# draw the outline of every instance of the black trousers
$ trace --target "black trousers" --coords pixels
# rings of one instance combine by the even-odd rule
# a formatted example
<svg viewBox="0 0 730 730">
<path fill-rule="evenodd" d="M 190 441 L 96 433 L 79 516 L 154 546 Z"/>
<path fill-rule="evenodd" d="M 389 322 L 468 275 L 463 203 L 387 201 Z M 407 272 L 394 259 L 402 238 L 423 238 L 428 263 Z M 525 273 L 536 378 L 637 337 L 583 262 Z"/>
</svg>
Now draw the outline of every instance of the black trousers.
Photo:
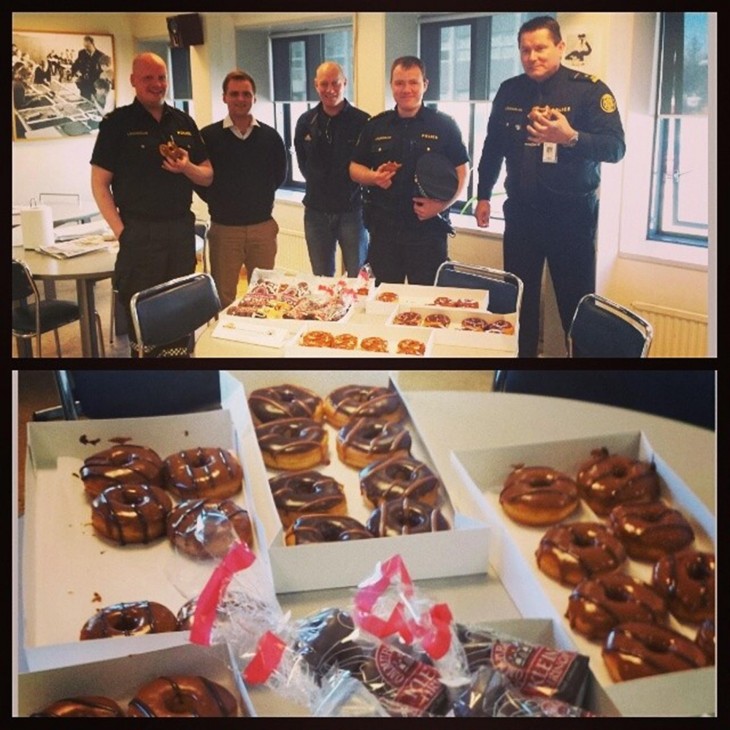
<svg viewBox="0 0 730 730">
<path fill-rule="evenodd" d="M 440 221 L 434 219 L 421 222 L 411 217 L 402 217 L 375 212 L 367 216 L 366 223 L 370 236 L 367 262 L 371 265 L 377 283 L 405 283 L 406 278 L 409 284 L 433 285 L 438 267 L 448 258 L 447 229 Z"/>
<path fill-rule="evenodd" d="M 128 331 L 133 357 L 138 351 L 131 313 L 131 299 L 135 293 L 175 278 L 193 273 L 196 265 L 194 215 L 191 211 L 183 217 L 165 221 L 146 221 L 134 218 L 123 217 L 125 226 L 122 233 L 113 281 L 128 320 Z M 179 342 L 171 343 L 163 348 L 145 349 L 145 356 L 177 356 L 187 351 L 188 337 Z"/>
<path fill-rule="evenodd" d="M 562 326 L 566 335 L 581 296 L 595 291 L 595 238 L 597 221 L 598 201 L 594 194 L 585 197 L 535 205 L 508 198 L 504 205 L 505 227 L 503 243 L 504 269 L 517 275 L 523 281 L 524 287 L 520 319 L 519 357 L 536 357 L 538 353 L 541 289 L 544 264 L 548 265 L 553 283 Z"/>
</svg>

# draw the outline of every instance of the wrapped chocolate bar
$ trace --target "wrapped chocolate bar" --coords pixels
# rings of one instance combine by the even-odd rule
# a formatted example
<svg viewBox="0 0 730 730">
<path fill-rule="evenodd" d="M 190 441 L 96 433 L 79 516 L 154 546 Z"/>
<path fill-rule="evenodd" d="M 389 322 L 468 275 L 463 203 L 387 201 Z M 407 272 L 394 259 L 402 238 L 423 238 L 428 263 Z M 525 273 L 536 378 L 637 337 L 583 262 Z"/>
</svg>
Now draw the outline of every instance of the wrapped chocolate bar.
<svg viewBox="0 0 730 730">
<path fill-rule="evenodd" d="M 591 717 L 596 716 L 582 708 L 552 697 L 530 695 L 513 686 L 504 674 L 486 665 L 482 665 L 475 671 L 470 684 L 454 702 L 450 716 L 461 717 Z"/>
<path fill-rule="evenodd" d="M 578 653 L 534 645 L 495 632 L 487 628 L 459 625 L 456 629 L 457 636 L 466 654 L 469 670 L 473 672 L 481 666 L 488 666 L 501 672 L 518 688 L 529 694 L 536 694 L 578 705 L 582 704 L 589 675 L 589 658 Z"/>
</svg>

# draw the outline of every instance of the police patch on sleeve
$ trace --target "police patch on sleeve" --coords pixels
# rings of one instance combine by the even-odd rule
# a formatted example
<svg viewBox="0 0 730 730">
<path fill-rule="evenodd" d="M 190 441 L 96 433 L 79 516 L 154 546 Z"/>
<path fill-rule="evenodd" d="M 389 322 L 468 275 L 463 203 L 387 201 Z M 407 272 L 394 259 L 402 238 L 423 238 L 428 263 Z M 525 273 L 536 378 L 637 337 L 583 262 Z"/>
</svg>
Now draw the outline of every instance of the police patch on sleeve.
<svg viewBox="0 0 730 730">
<path fill-rule="evenodd" d="M 617 107 L 615 99 L 612 94 L 606 93 L 601 96 L 600 102 L 600 106 L 603 111 L 607 113 L 615 112 Z"/>
</svg>

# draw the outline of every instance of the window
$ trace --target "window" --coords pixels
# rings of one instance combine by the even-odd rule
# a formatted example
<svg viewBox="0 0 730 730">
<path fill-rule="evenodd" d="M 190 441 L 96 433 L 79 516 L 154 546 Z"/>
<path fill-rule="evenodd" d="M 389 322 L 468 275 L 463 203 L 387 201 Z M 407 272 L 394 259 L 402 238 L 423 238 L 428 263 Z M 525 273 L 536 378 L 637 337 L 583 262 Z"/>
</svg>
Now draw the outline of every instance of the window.
<svg viewBox="0 0 730 730">
<path fill-rule="evenodd" d="M 468 180 L 465 200 L 459 201 L 451 209 L 458 213 L 475 197 L 478 184 L 477 168 L 481 154 L 492 100 L 503 81 L 522 72 L 517 46 L 517 35 L 520 27 L 527 19 L 546 13 L 499 13 L 494 15 L 462 16 L 442 20 L 425 16 L 421 19 L 420 34 L 420 52 L 430 81 L 424 102 L 452 116 L 459 126 L 470 157 L 471 173 Z M 504 185 L 504 168 L 492 196 L 492 218 L 503 219 Z"/>
<path fill-rule="evenodd" d="M 709 206 L 708 193 L 709 165 L 708 66 L 708 13 L 663 13 L 661 18 L 659 80 L 656 116 L 648 239 L 707 247 Z"/>
<path fill-rule="evenodd" d="M 341 65 L 348 80 L 348 96 L 353 97 L 353 63 L 352 32 L 350 28 L 336 28 L 317 33 L 291 35 L 271 38 L 271 43 L 274 91 L 273 95 L 274 101 L 275 127 L 284 140 L 288 158 L 288 171 L 285 187 L 303 190 L 305 181 L 299 169 L 294 151 L 294 135 L 297 119 L 320 101 L 313 83 L 317 67 L 325 60 L 333 60 Z"/>
</svg>

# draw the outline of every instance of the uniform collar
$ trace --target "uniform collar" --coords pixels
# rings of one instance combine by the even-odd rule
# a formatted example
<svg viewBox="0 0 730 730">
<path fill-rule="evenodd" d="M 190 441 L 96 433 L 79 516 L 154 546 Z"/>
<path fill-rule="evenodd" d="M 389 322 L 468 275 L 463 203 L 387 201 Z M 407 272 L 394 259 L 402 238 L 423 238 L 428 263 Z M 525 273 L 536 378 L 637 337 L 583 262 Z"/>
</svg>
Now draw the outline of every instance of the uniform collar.
<svg viewBox="0 0 730 730">
<path fill-rule="evenodd" d="M 394 119 L 399 122 L 404 123 L 408 121 L 417 120 L 421 120 L 429 111 L 423 102 L 415 115 L 411 117 L 403 117 L 398 114 L 397 105 L 393 106 Z"/>
<path fill-rule="evenodd" d="M 142 104 L 139 100 L 135 97 L 132 103 L 133 107 L 136 107 L 137 112 L 145 115 L 153 119 L 155 119 L 151 113 Z M 162 109 L 162 115 L 161 119 L 173 112 L 173 108 L 167 102 L 163 102 Z"/>
<path fill-rule="evenodd" d="M 227 114 L 223 121 L 223 129 L 230 129 L 232 133 L 240 139 L 244 140 L 248 138 L 252 132 L 253 128 L 260 125 L 257 119 L 252 114 L 251 118 L 251 122 L 245 133 L 242 133 L 233 122 L 229 114 Z"/>
</svg>

